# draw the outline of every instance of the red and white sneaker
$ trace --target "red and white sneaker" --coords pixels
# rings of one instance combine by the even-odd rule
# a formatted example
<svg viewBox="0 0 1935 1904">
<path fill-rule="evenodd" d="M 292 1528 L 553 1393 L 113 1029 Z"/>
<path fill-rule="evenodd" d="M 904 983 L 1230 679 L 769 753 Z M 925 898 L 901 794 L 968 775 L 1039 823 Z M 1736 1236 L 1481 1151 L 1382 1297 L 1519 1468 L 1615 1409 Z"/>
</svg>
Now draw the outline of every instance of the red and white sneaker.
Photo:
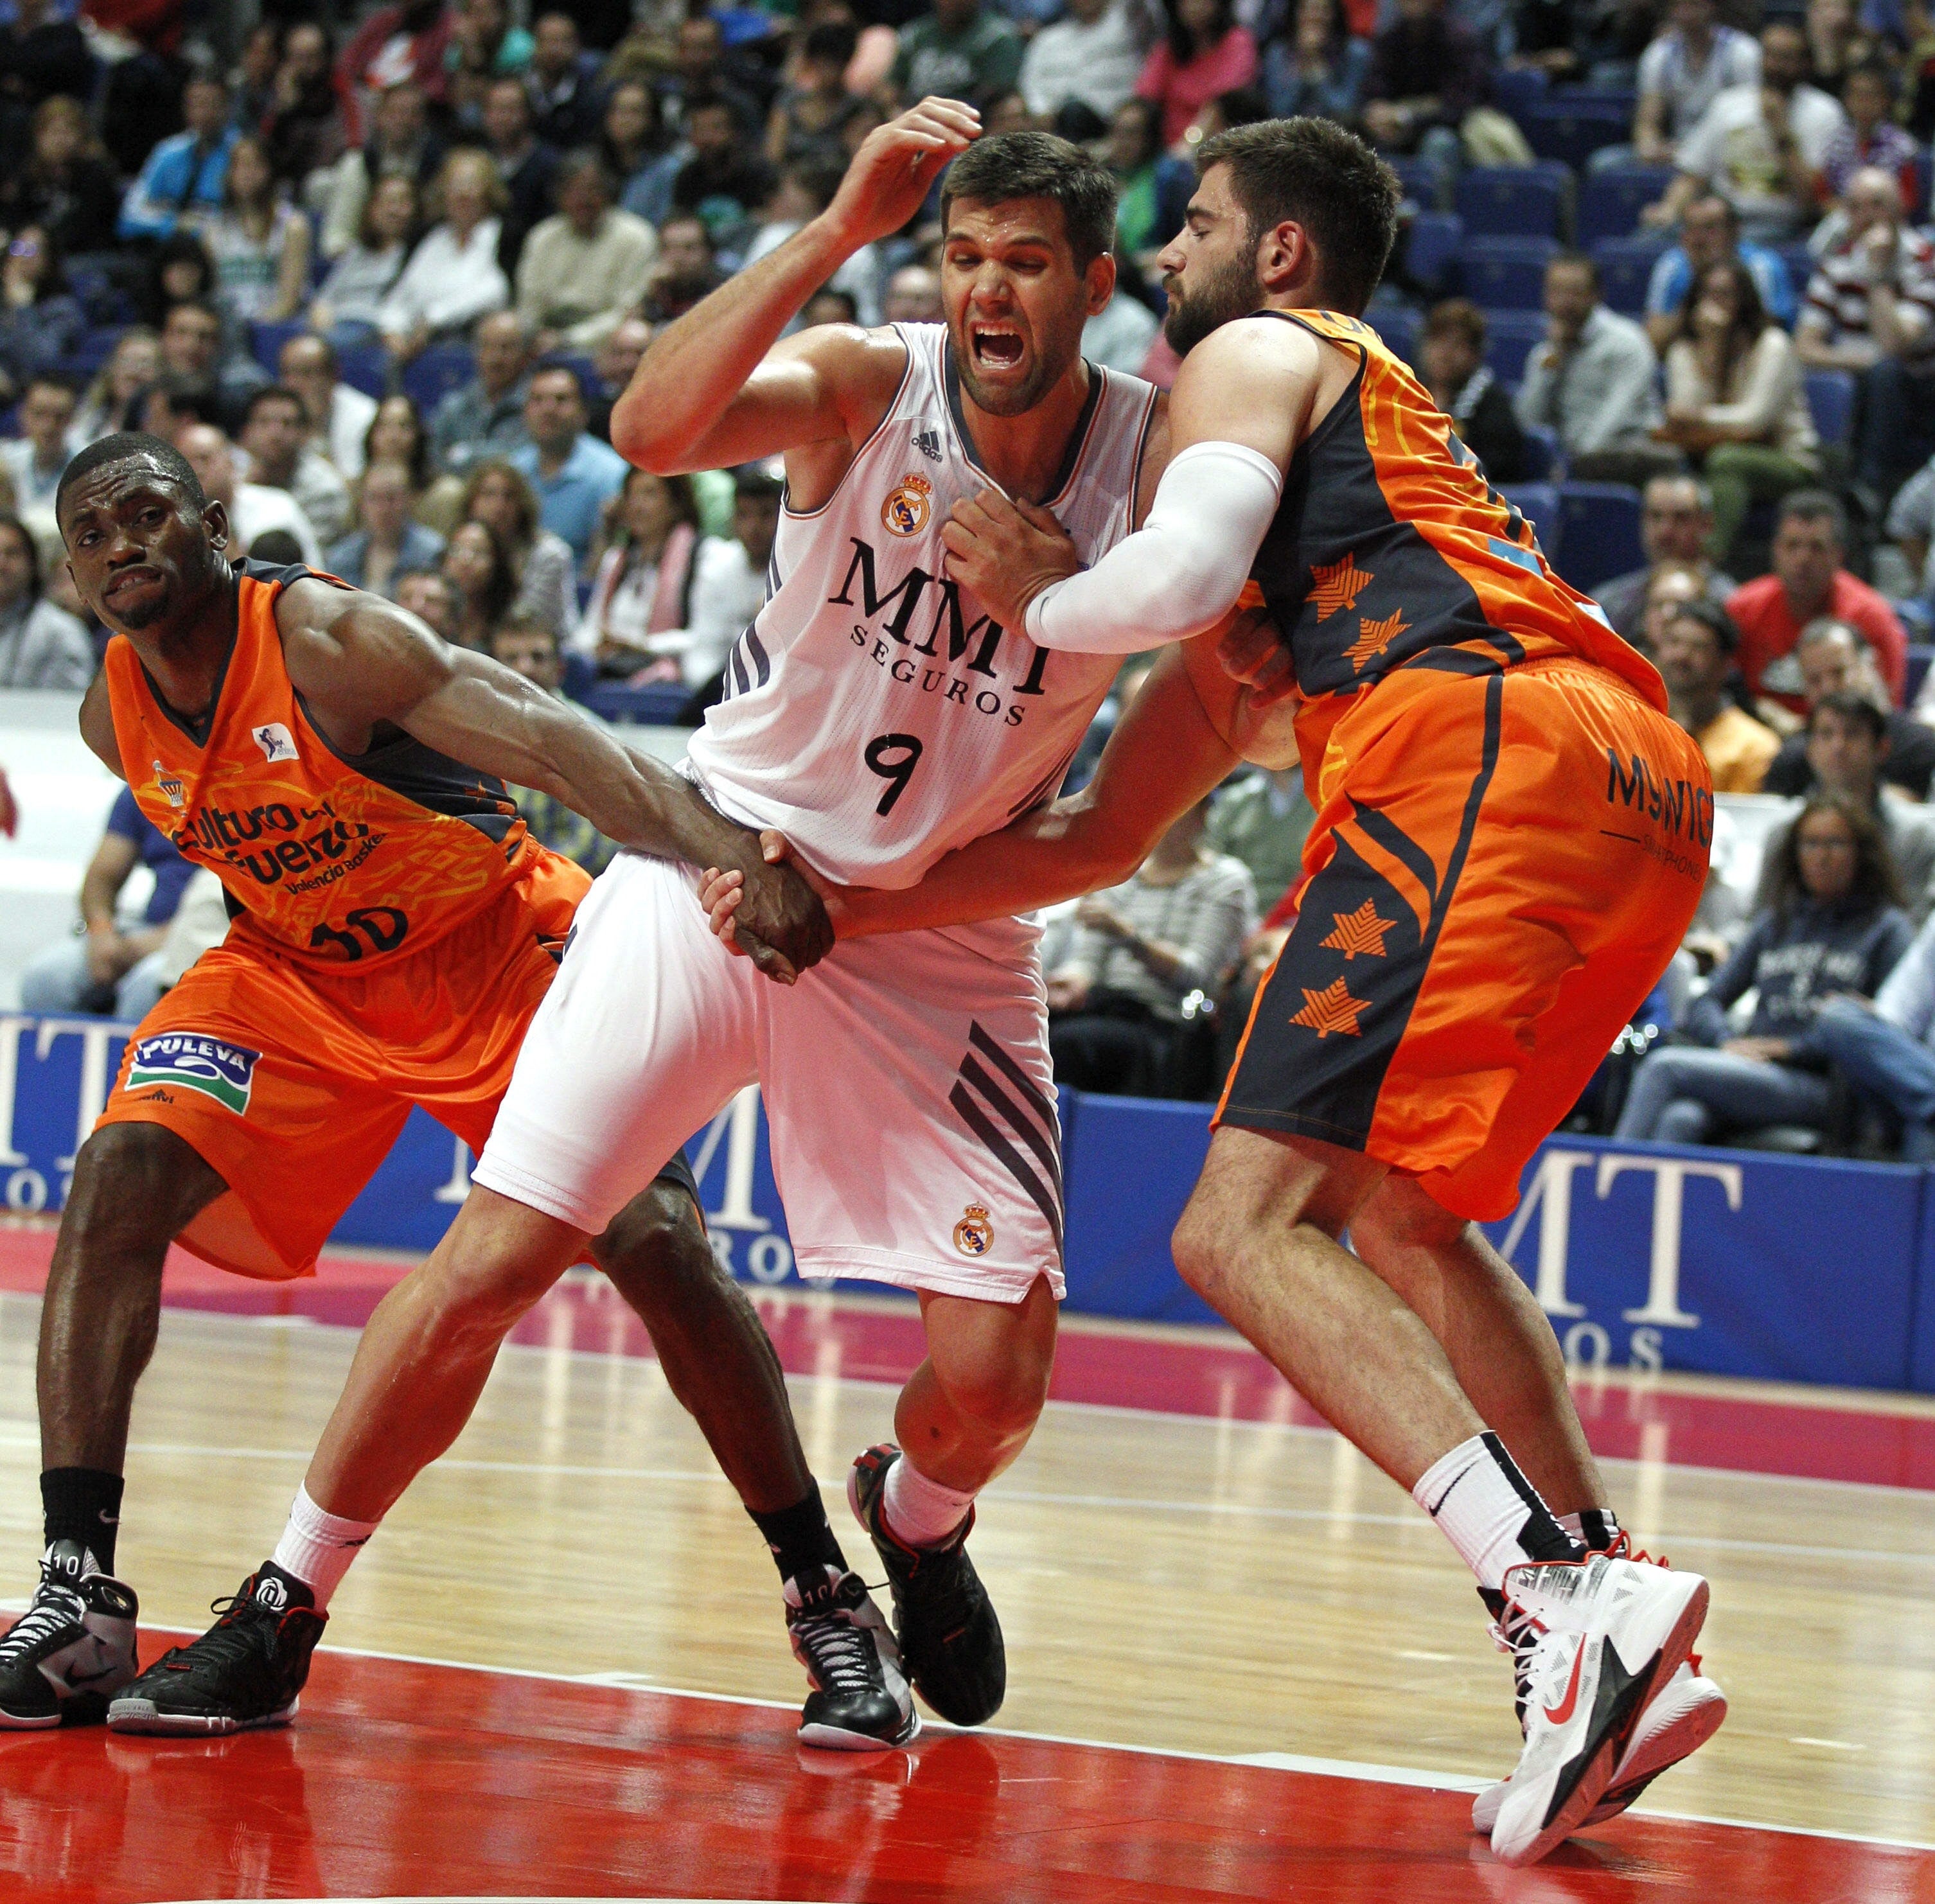
<svg viewBox="0 0 1935 1904">
<path fill-rule="evenodd" d="M 1662 1690 L 1644 1709 L 1618 1759 L 1612 1777 L 1598 1804 L 1581 1823 L 1583 1828 L 1604 1822 L 1631 1806 L 1653 1781 L 1704 1744 L 1722 1724 L 1728 1710 L 1725 1694 L 1716 1682 L 1701 1675 L 1697 1655 L 1681 1664 Z M 1511 1781 L 1498 1781 L 1474 1799 L 1472 1816 L 1474 1831 L 1490 1836 Z"/>
<path fill-rule="evenodd" d="M 1500 1800 L 1490 1838 L 1494 1854 L 1513 1866 L 1535 1863 L 1571 1834 L 1598 1806 L 1645 1709 L 1686 1659 L 1705 1617 L 1710 1591 L 1703 1577 L 1603 1555 L 1577 1562 L 1529 1564 L 1511 1569 L 1503 1584 L 1507 1609 L 1501 1625 L 1523 1661 L 1525 1750 Z"/>
</svg>

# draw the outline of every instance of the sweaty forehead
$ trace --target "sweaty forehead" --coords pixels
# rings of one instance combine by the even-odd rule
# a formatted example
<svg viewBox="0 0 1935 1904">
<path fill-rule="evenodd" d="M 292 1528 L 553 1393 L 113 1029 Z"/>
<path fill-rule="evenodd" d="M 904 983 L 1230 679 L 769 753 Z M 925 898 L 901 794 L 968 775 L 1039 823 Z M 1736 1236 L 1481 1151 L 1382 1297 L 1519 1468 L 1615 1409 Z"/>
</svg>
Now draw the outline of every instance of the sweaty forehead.
<svg viewBox="0 0 1935 1904">
<path fill-rule="evenodd" d="M 68 521 L 90 509 L 114 510 L 139 494 L 157 489 L 179 500 L 186 493 L 181 481 L 151 457 L 137 455 L 87 472 L 70 484 L 61 511 Z"/>
<path fill-rule="evenodd" d="M 997 243 L 1012 245 L 1034 242 L 1052 248 L 1066 244 L 1066 227 L 1062 208 L 1056 201 L 1039 196 L 992 201 L 958 198 L 949 203 L 946 236 L 980 243 Z"/>
</svg>

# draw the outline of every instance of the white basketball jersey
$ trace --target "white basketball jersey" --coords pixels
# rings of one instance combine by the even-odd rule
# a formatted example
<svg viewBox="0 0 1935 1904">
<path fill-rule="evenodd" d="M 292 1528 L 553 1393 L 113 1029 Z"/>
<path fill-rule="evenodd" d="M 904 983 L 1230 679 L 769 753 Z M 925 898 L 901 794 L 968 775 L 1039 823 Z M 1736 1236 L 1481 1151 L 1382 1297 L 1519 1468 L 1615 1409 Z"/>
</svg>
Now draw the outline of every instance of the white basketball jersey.
<svg viewBox="0 0 1935 1904">
<path fill-rule="evenodd" d="M 901 889 L 914 884 L 940 857 L 1054 796 L 1121 658 L 1048 651 L 992 620 L 973 596 L 943 576 L 941 529 L 953 504 L 989 487 L 970 440 L 943 324 L 895 326 L 907 347 L 907 364 L 892 403 L 826 505 L 808 514 L 782 509 L 765 606 L 730 655 L 723 699 L 690 747 L 690 765 L 723 811 L 746 825 L 780 829 L 815 868 L 843 883 Z M 1157 393 L 1144 382 L 1091 366 L 1090 397 L 1047 505 L 1090 565 L 1130 531 L 1140 464 Z"/>
</svg>

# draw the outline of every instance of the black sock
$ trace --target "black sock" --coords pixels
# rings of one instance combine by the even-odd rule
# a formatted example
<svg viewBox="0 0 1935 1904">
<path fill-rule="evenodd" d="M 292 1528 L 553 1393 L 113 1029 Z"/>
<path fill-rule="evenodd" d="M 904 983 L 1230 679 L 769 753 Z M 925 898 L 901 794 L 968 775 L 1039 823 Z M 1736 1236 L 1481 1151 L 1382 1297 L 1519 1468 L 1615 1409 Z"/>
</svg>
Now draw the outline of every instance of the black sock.
<svg viewBox="0 0 1935 1904">
<path fill-rule="evenodd" d="M 831 1565 L 846 1571 L 846 1561 L 829 1524 L 820 1493 L 815 1486 L 801 1500 L 789 1507 L 765 1513 L 748 1511 L 774 1555 L 783 1582 L 794 1579 L 815 1565 Z"/>
<path fill-rule="evenodd" d="M 1604 1553 L 1611 1548 L 1620 1531 L 1615 1513 L 1611 1509 L 1583 1509 L 1579 1514 L 1580 1537 L 1589 1552 Z"/>
<path fill-rule="evenodd" d="M 45 1540 L 49 1545 L 61 1539 L 75 1541 L 89 1549 L 103 1571 L 113 1574 L 124 1481 L 122 1476 L 88 1468 L 70 1467 L 44 1471 L 40 1480 L 44 1504 Z"/>
</svg>

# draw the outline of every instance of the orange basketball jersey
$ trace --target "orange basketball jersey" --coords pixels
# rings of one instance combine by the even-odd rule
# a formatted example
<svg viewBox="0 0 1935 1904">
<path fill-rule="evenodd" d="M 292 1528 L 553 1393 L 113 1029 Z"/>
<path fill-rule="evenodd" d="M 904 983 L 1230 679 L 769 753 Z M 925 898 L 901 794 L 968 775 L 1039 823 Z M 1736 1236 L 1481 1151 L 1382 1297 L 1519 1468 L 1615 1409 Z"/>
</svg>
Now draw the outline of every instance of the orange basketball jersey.
<svg viewBox="0 0 1935 1904">
<path fill-rule="evenodd" d="M 1297 727 L 1312 798 L 1319 798 L 1320 769 L 1331 727 L 1366 688 L 1430 651 L 1472 646 L 1495 663 L 1574 655 L 1610 669 L 1663 711 L 1664 688 L 1652 665 L 1614 632 L 1595 603 L 1561 580 L 1548 566 L 1524 517 L 1494 490 L 1423 387 L 1366 324 L 1331 312 L 1266 312 L 1357 354 L 1361 363 L 1351 385 L 1292 458 L 1278 510 L 1253 566 L 1253 578 L 1292 650 L 1303 704 Z"/>
<path fill-rule="evenodd" d="M 237 566 L 236 641 L 207 715 L 192 723 L 167 708 L 130 641 L 118 636 L 109 644 L 104 663 L 122 768 L 143 811 L 188 859 L 213 870 L 225 885 L 238 933 L 313 967 L 361 969 L 433 943 L 502 894 L 544 850 L 531 840 L 503 784 L 398 733 L 355 757 L 339 754 L 309 720 L 288 674 L 275 615 L 281 590 L 309 570 Z"/>
</svg>

